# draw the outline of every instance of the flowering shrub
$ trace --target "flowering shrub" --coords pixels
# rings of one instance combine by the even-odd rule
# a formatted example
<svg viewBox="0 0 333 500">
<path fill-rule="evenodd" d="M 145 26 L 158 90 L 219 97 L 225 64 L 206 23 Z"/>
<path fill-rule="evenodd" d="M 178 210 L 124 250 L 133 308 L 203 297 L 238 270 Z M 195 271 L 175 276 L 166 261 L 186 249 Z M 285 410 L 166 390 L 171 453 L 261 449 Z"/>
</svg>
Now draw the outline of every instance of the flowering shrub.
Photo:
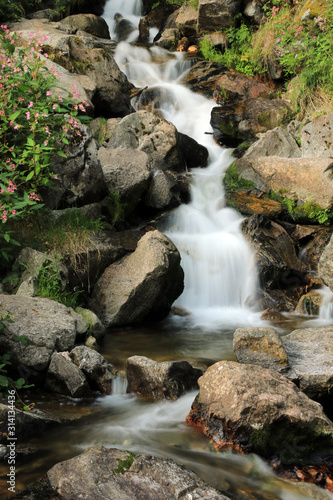
<svg viewBox="0 0 333 500">
<path fill-rule="evenodd" d="M 0 249 L 4 239 L 8 243 L 18 243 L 10 239 L 10 233 L 6 228 L 6 222 L 13 218 L 21 218 L 42 207 L 41 189 L 53 182 L 50 167 L 54 155 L 65 156 L 60 147 L 61 142 L 68 144 L 67 133 L 71 128 L 79 135 L 77 115 L 79 111 L 85 112 L 86 102 L 78 103 L 78 92 L 73 87 L 70 94 L 66 98 L 64 88 L 60 91 L 56 71 L 46 66 L 47 53 L 42 57 L 43 43 L 47 37 L 31 33 L 26 47 L 22 47 L 18 33 L 11 34 L 3 24 L 0 28 L 0 63 L 1 67 L 0 82 Z M 2 256 L 9 258 L 6 252 L 2 247 Z"/>
</svg>

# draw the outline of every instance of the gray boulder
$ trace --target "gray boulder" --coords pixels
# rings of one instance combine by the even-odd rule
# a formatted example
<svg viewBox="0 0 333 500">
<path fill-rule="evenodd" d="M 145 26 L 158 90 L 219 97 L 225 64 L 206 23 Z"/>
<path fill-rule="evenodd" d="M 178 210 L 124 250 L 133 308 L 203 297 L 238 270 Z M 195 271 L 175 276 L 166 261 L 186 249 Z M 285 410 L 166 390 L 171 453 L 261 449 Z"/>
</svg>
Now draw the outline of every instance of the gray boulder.
<svg viewBox="0 0 333 500">
<path fill-rule="evenodd" d="M 196 500 L 229 500 L 226 496 L 207 485 L 191 471 L 185 467 L 177 464 L 172 459 L 158 458 L 142 454 L 136 456 L 132 453 L 115 449 L 107 449 L 101 446 L 94 446 L 84 451 L 81 455 L 57 464 L 47 472 L 46 479 L 51 497 L 56 494 L 59 499 L 74 500 L 78 498 L 85 500 L 93 499 L 98 500 L 131 500 L 135 499 L 156 500 L 178 500 L 182 498 Z"/>
<path fill-rule="evenodd" d="M 249 147 L 243 156 L 243 158 L 251 158 L 271 156 L 285 158 L 295 158 L 301 156 L 301 151 L 295 139 L 284 129 L 280 127 L 276 127 L 275 129 L 268 131 L 264 134 L 258 134 L 259 140 L 255 142 Z"/>
<path fill-rule="evenodd" d="M 282 375 L 258 366 L 241 364 L 230 361 L 222 361 L 211 366 L 199 380 L 200 391 L 187 418 L 187 422 L 200 428 L 212 441 L 215 448 L 220 451 L 232 449 L 238 452 L 255 452 L 266 457 L 277 455 L 284 464 L 293 464 L 312 458 L 318 452 L 322 456 L 333 449 L 333 424 L 324 413 L 321 405 L 311 400 L 297 388 L 295 384 Z"/>
<path fill-rule="evenodd" d="M 145 234 L 139 241 L 135 252 L 109 266 L 96 284 L 91 298 L 91 307 L 101 319 L 105 326 L 116 326 L 137 323 L 147 319 L 160 319 L 167 315 L 174 300 L 179 296 L 183 289 L 183 271 L 180 265 L 180 255 L 176 248 L 168 238 L 158 231 L 153 231 Z"/>
<path fill-rule="evenodd" d="M 238 362 L 246 364 L 254 364 L 283 373 L 285 373 L 289 368 L 287 355 L 280 337 L 274 328 L 268 327 L 259 327 L 257 328 L 239 328 L 234 332 L 233 341 L 233 348 Z"/>
<path fill-rule="evenodd" d="M 108 26 L 105 20 L 101 17 L 97 16 L 93 14 L 77 14 L 66 17 L 62 20 L 60 24 L 62 26 L 69 27 L 74 30 L 79 30 L 96 36 L 101 38 L 110 39 L 110 35 Z"/>
<path fill-rule="evenodd" d="M 44 386 L 48 390 L 75 398 L 92 395 L 87 381 L 82 371 L 77 365 L 73 363 L 68 354 L 68 352 L 62 352 L 60 353 L 55 353 L 52 355 L 50 364 L 48 369 Z"/>
<path fill-rule="evenodd" d="M 136 393 L 138 397 L 149 401 L 160 400 L 174 400 L 178 398 L 187 391 L 198 388 L 197 380 L 203 374 L 202 370 L 195 368 L 185 361 L 158 362 L 143 356 L 133 356 L 127 359 L 126 368 L 128 387 L 127 391 Z"/>
<path fill-rule="evenodd" d="M 255 188 L 268 193 L 271 191 L 278 194 L 282 197 L 293 201 L 297 206 L 301 206 L 310 200 L 314 204 L 318 205 L 323 210 L 333 208 L 332 170 L 333 164 L 332 159 L 326 158 L 289 158 L 267 157 L 257 157 L 243 158 L 236 160 L 235 164 L 239 177 L 253 182 Z"/>
<path fill-rule="evenodd" d="M 69 143 L 62 148 L 67 158 L 57 156 L 52 163 L 51 170 L 57 177 L 54 187 L 45 189 L 44 197 L 45 203 L 48 208 L 63 208 L 71 206 L 79 206 L 102 200 L 106 192 L 106 186 L 101 166 L 97 156 L 98 152 L 97 142 L 92 136 L 90 129 L 86 125 L 79 124 L 78 129 L 79 135 L 74 132 L 69 132 L 68 137 Z"/>
<path fill-rule="evenodd" d="M 306 158 L 321 157 L 333 158 L 333 114 L 322 116 L 309 123 L 302 128 L 300 139 L 301 141 L 302 157 Z"/>
<path fill-rule="evenodd" d="M 297 383 L 302 391 L 312 398 L 319 399 L 323 397 L 328 397 L 332 403 L 333 375 L 332 371 L 333 361 L 333 327 L 321 327 L 319 328 L 309 328 L 299 329 L 283 337 L 283 344 L 288 357 L 289 363 L 297 377 Z"/>
<path fill-rule="evenodd" d="M 158 169 L 165 170 L 170 169 L 178 171 L 183 171 L 185 165 L 179 147 L 178 140 L 178 133 L 174 125 L 166 120 L 160 118 L 152 113 L 142 110 L 125 117 L 115 128 L 114 133 L 107 145 L 114 149 L 119 147 L 133 149 L 137 149 L 144 152 L 148 155 L 152 169 Z"/>
<path fill-rule="evenodd" d="M 114 377 L 115 371 L 112 365 L 99 353 L 92 349 L 85 346 L 76 346 L 70 353 L 70 357 L 74 363 L 84 374 L 92 390 L 98 390 L 105 394 L 111 394 L 112 390 L 112 380 Z"/>
<path fill-rule="evenodd" d="M 87 331 L 88 327 L 82 316 L 76 313 L 72 309 L 50 299 L 10 295 L 0 295 L 1 313 L 10 313 L 13 323 L 4 322 L 5 329 L 0 336 L 0 351 L 10 353 L 12 363 L 20 369 L 24 376 L 35 376 L 46 369 L 50 362 L 52 354 L 57 351 L 64 351 L 73 348 L 77 335 L 81 335 Z M 15 341 L 15 337 L 25 336 L 27 344 Z"/>
<path fill-rule="evenodd" d="M 236 23 L 235 16 L 240 13 L 242 2 L 241 0 L 199 0 L 198 21 L 198 31 L 201 32 L 213 31 L 221 29 L 225 29 L 235 25 Z"/>
<path fill-rule="evenodd" d="M 98 159 L 100 160 L 106 183 L 109 191 L 118 194 L 121 202 L 124 207 L 124 211 L 126 216 L 133 212 L 140 201 L 143 194 L 148 187 L 151 174 L 149 157 L 145 152 L 131 149 L 118 148 L 114 149 L 101 147 L 98 152 Z"/>
</svg>

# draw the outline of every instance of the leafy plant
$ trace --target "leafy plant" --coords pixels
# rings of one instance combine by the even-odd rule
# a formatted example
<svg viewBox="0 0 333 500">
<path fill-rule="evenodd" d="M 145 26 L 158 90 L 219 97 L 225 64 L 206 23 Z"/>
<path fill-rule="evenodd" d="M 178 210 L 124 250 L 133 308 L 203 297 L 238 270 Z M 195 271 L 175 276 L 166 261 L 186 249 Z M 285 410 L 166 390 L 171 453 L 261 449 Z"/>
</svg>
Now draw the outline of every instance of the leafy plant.
<svg viewBox="0 0 333 500">
<path fill-rule="evenodd" d="M 18 244 L 7 229 L 7 222 L 11 219 L 21 219 L 42 207 L 41 188 L 51 184 L 57 177 L 49 171 L 54 155 L 65 156 L 58 144 L 62 142 L 68 145 L 67 132 L 72 129 L 79 136 L 77 113 L 85 111 L 86 102 L 78 103 L 78 93 L 73 86 L 71 93 L 59 88 L 56 71 L 52 68 L 48 69 L 42 54 L 43 43 L 47 37 L 31 33 L 27 46 L 22 48 L 22 44 L 17 33 L 11 33 L 5 24 L 0 29 L 0 39 L 1 49 L 0 62 L 2 66 L 0 89 L 0 241 L 4 240 L 8 244 Z M 8 249 L 0 249 L 0 256 L 8 260 L 9 256 Z"/>
<path fill-rule="evenodd" d="M 61 303 L 69 307 L 75 308 L 77 305 L 78 299 L 82 291 L 75 288 L 70 292 L 63 289 L 63 284 L 61 278 L 59 269 L 54 262 L 49 262 L 44 265 L 38 277 L 36 289 L 36 295 L 40 297 L 46 297 Z"/>
</svg>

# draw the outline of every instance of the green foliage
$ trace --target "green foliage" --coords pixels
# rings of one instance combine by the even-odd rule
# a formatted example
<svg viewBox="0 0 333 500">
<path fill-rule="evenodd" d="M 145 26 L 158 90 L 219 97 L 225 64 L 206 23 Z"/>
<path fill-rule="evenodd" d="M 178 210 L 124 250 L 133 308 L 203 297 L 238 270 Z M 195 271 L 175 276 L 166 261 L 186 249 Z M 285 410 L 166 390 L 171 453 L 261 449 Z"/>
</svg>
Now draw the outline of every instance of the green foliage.
<svg viewBox="0 0 333 500">
<path fill-rule="evenodd" d="M 79 135 L 77 115 L 79 110 L 84 112 L 86 103 L 77 103 L 78 94 L 74 86 L 70 94 L 62 89 L 60 94 L 56 70 L 46 68 L 45 60 L 41 57 L 43 42 L 48 37 L 31 33 L 27 48 L 23 47 L 17 33 L 11 34 L 4 24 L 0 28 L 0 39 L 1 49 L 0 62 L 2 66 L 0 93 L 0 242 L 5 241 L 6 245 L 17 244 L 8 229 L 8 222 L 12 219 L 22 219 L 43 206 L 40 191 L 46 186 L 51 185 L 57 177 L 51 174 L 50 167 L 54 155 L 65 156 L 58 144 L 68 144 L 67 133 L 72 130 Z M 0 257 L 9 259 L 8 248 L 1 248 Z"/>
<path fill-rule="evenodd" d="M 286 197 L 282 191 L 279 195 L 273 191 L 271 191 L 268 196 L 269 198 L 280 202 L 281 204 L 286 210 L 291 218 L 294 222 L 303 223 L 307 223 L 312 222 L 318 224 L 325 225 L 329 225 L 333 220 L 333 212 L 328 209 L 323 210 L 320 206 L 314 203 L 310 200 L 300 205 L 297 204 L 296 200 Z"/>
<path fill-rule="evenodd" d="M 74 289 L 73 291 L 69 292 L 63 289 L 63 285 L 60 274 L 59 267 L 53 262 L 49 262 L 43 266 L 43 268 L 39 274 L 36 289 L 36 295 L 40 297 L 50 298 L 51 299 L 61 303 L 69 307 L 75 308 L 77 306 L 78 298 L 83 291 Z"/>
<path fill-rule="evenodd" d="M 245 179 L 241 178 L 238 173 L 234 163 L 229 166 L 226 172 L 223 181 L 223 183 L 227 191 L 232 191 L 242 189 L 255 189 L 254 183 Z"/>
<path fill-rule="evenodd" d="M 0 22 L 4 22 L 15 21 L 19 20 L 21 17 L 28 13 L 38 10 L 41 0 L 0 0 Z"/>
<path fill-rule="evenodd" d="M 200 51 L 205 59 L 225 65 L 226 67 L 243 73 L 249 76 L 254 76 L 255 73 L 262 72 L 262 68 L 254 64 L 251 52 L 252 34 L 252 29 L 243 22 L 239 27 L 231 27 L 226 31 L 230 48 L 227 48 L 224 53 L 222 53 L 216 49 L 207 39 L 202 40 L 199 45 Z"/>
<path fill-rule="evenodd" d="M 126 206 L 121 200 L 119 193 L 109 192 L 108 197 L 108 208 L 110 219 L 111 225 L 114 226 L 114 225 L 117 221 L 121 221 L 124 220 L 125 216 L 125 208 Z"/>
<path fill-rule="evenodd" d="M 124 460 L 117 459 L 118 463 L 118 467 L 113 471 L 115 474 L 123 474 L 128 470 L 129 470 L 134 460 L 135 454 L 131 452 L 127 452 L 129 453 L 129 457 Z"/>
</svg>

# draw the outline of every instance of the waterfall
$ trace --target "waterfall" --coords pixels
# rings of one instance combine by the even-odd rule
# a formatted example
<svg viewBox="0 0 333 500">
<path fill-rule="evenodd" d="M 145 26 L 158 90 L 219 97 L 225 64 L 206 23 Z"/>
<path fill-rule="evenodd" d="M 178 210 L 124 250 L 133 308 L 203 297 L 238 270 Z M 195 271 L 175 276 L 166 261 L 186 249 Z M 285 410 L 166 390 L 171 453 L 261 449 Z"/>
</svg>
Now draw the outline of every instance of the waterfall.
<svg viewBox="0 0 333 500">
<path fill-rule="evenodd" d="M 322 297 L 322 302 L 319 311 L 319 319 L 321 320 L 328 321 L 326 320 L 331 321 L 333 317 L 333 293 L 328 287 L 324 286 L 319 291 Z"/>
<path fill-rule="evenodd" d="M 115 59 L 121 69 L 136 87 L 157 87 L 165 92 L 167 99 L 163 104 L 159 103 L 159 110 L 167 120 L 173 123 L 178 131 L 188 135 L 207 148 L 209 153 L 209 167 L 193 169 L 191 173 L 191 202 L 176 209 L 170 218 L 169 227 L 164 232 L 175 243 L 181 254 L 183 267 L 185 274 L 185 291 L 176 303 L 205 319 L 243 326 L 253 323 L 254 317 L 244 306 L 246 299 L 256 289 L 256 275 L 254 253 L 242 235 L 240 228 L 241 218 L 236 211 L 225 206 L 222 179 L 227 168 L 233 161 L 231 151 L 220 147 L 215 143 L 211 133 L 210 118 L 212 109 L 215 105 L 214 101 L 193 92 L 179 83 L 192 63 L 181 53 L 172 53 L 155 46 L 147 49 L 130 45 L 122 41 L 116 48 Z M 107 6 L 113 5 L 117 4 L 117 0 L 110 0 Z M 134 109 L 139 101 L 135 97 L 132 102 Z M 254 319 L 258 323 L 258 314 Z"/>
</svg>

